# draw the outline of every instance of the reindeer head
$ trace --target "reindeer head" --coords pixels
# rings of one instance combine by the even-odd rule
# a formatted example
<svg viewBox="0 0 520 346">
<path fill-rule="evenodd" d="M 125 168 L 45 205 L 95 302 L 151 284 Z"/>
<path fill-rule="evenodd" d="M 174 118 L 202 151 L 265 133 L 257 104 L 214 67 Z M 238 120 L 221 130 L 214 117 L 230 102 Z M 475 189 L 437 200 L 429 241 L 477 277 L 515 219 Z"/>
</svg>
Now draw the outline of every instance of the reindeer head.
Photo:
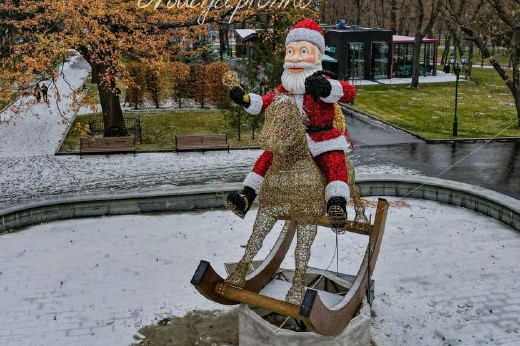
<svg viewBox="0 0 520 346">
<path fill-rule="evenodd" d="M 299 159 L 308 154 L 309 150 L 307 144 L 302 118 L 294 97 L 282 94 L 278 94 L 271 105 L 267 109 L 265 113 L 265 122 L 260 137 L 260 144 L 263 149 L 270 151 L 276 156 L 291 157 Z"/>
</svg>

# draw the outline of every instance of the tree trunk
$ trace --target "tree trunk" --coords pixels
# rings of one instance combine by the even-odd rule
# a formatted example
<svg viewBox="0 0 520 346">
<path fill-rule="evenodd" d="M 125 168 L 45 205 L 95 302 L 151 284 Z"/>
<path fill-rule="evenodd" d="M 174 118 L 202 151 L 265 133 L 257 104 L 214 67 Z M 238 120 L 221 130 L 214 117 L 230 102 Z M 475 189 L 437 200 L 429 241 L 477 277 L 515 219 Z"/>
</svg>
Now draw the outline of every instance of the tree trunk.
<svg viewBox="0 0 520 346">
<path fill-rule="evenodd" d="M 154 104 L 157 110 L 158 109 L 160 108 L 159 96 L 160 90 L 159 92 L 158 88 L 153 88 L 151 92 L 152 93 L 152 97 Z"/>
<path fill-rule="evenodd" d="M 356 25 L 360 26 L 362 21 L 362 18 L 361 13 L 362 11 L 361 6 L 362 8 L 361 2 L 362 1 L 358 0 L 356 2 Z"/>
<path fill-rule="evenodd" d="M 390 14 L 391 19 L 390 20 L 391 24 L 391 28 L 392 32 L 394 35 L 397 34 L 397 0 L 391 0 L 391 16 Z"/>
<path fill-rule="evenodd" d="M 415 35 L 415 39 L 414 41 L 412 55 L 412 79 L 410 87 L 413 88 L 418 88 L 419 81 L 420 63 L 419 58 L 420 60 L 420 50 L 423 36 L 419 33 Z"/>
<path fill-rule="evenodd" d="M 90 63 L 91 67 L 92 83 L 95 84 L 99 84 L 99 72 L 97 66 L 97 64 L 91 64 Z"/>
<path fill-rule="evenodd" d="M 451 42 L 451 38 L 448 33 L 447 35 L 446 33 L 445 38 L 444 51 L 441 58 L 441 65 L 447 65 L 448 61 L 449 54 L 450 50 Z"/>
<path fill-rule="evenodd" d="M 512 94 L 515 102 L 515 106 L 517 114 L 517 125 L 520 129 L 520 78 L 514 71 L 513 75 L 513 79 L 509 78 L 504 69 L 497 60 L 493 58 L 491 53 L 483 41 L 483 40 L 475 36 L 474 32 L 468 29 L 465 30 L 465 31 L 473 42 L 478 46 L 481 51 L 484 59 L 489 59 L 489 62 L 505 83 L 508 88 Z M 520 65 L 520 63 L 518 63 L 513 67 L 517 69 Z"/>
<path fill-rule="evenodd" d="M 240 107 L 238 111 L 238 141 L 241 141 L 241 120 L 242 108 Z"/>
<path fill-rule="evenodd" d="M 520 90 L 517 90 L 516 93 L 513 93 L 515 104 L 517 115 L 517 127 L 519 127 L 520 129 Z"/>
<path fill-rule="evenodd" d="M 474 47 L 474 43 L 471 41 L 470 41 L 468 46 L 467 63 L 464 67 L 464 71 L 466 79 L 472 79 L 472 71 L 473 59 Z"/>
<path fill-rule="evenodd" d="M 232 57 L 232 52 L 229 41 L 229 24 L 226 23 L 225 26 L 225 36 L 224 34 L 225 39 L 225 43 L 226 49 L 230 58 Z"/>
<path fill-rule="evenodd" d="M 125 127 L 123 115 L 120 102 L 120 92 L 117 87 L 115 81 L 112 77 L 109 82 L 105 81 L 101 81 L 98 85 L 99 94 L 103 117 L 104 127 L 104 137 L 111 137 L 124 136 L 128 135 Z M 101 74 L 106 75 L 106 66 L 98 65 L 96 70 Z"/>
<path fill-rule="evenodd" d="M 419 81 L 420 63 L 419 59 L 420 57 L 420 50 L 422 42 L 427 33 L 431 32 L 439 11 L 440 7 L 441 1 L 432 1 L 432 6 L 427 24 L 423 27 L 425 16 L 425 12 L 423 0 L 417 0 L 417 6 L 415 16 L 415 37 L 413 47 L 412 60 L 413 58 L 412 67 L 412 81 L 410 87 L 413 88 L 418 88 Z"/>
<path fill-rule="evenodd" d="M 225 31 L 223 26 L 221 24 L 219 27 L 219 51 L 220 59 L 222 62 L 223 58 L 223 55 L 226 50 L 226 48 L 225 43 L 226 43 L 225 39 L 225 35 L 226 31 Z"/>
</svg>

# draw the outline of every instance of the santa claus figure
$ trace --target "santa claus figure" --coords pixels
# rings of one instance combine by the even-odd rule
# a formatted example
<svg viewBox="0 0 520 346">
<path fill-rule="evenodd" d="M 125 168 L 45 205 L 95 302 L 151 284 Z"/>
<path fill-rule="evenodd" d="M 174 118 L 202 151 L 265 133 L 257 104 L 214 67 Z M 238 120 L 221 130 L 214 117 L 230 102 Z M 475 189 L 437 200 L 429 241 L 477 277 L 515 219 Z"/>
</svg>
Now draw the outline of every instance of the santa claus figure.
<svg viewBox="0 0 520 346">
<path fill-rule="evenodd" d="M 281 93 L 294 97 L 306 127 L 306 136 L 311 154 L 326 180 L 325 197 L 327 204 L 327 212 L 333 224 L 340 227 L 346 223 L 346 203 L 350 195 L 347 168 L 345 162 L 345 154 L 349 149 L 349 145 L 343 133 L 333 127 L 335 112 L 335 103 L 340 102 L 349 103 L 353 101 L 356 93 L 355 87 L 345 81 L 330 79 L 322 70 L 322 55 L 325 49 L 325 42 L 319 26 L 314 20 L 306 19 L 292 27 L 286 39 L 286 51 L 284 67 L 281 83 L 276 89 L 263 96 L 252 93 L 246 94 L 241 87 L 233 87 L 230 92 L 231 99 L 236 103 L 243 106 L 248 113 L 255 115 L 261 114 L 272 102 L 276 95 Z M 228 194 L 226 206 L 240 216 L 244 217 L 259 192 L 265 176 L 272 162 L 273 154 L 266 150 L 258 159 L 252 171 L 245 177 L 243 191 Z"/>
</svg>

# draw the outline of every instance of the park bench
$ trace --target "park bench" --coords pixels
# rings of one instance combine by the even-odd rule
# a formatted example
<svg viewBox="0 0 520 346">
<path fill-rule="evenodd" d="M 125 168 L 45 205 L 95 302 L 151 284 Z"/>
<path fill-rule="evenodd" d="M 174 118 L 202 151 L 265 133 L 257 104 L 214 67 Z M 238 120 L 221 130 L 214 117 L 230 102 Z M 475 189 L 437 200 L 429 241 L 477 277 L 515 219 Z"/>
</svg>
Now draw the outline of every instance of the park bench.
<svg viewBox="0 0 520 346">
<path fill-rule="evenodd" d="M 229 145 L 227 142 L 227 135 L 223 134 L 210 134 L 206 135 L 176 135 L 176 148 L 177 152 L 182 151 L 195 151 L 199 150 L 203 151 L 208 150 L 213 150 L 226 149 L 229 153 Z"/>
<path fill-rule="evenodd" d="M 133 153 L 135 157 L 135 136 L 126 136 L 124 137 L 80 137 L 80 156 L 86 154 L 106 154 L 108 157 L 108 154 L 123 153 Z"/>
</svg>

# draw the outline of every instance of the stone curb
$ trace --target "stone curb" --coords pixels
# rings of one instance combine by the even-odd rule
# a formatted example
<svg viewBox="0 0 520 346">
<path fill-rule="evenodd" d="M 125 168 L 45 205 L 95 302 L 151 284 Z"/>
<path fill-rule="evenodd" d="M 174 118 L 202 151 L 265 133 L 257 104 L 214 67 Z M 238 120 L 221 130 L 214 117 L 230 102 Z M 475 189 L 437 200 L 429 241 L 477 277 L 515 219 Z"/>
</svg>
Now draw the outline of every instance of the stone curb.
<svg viewBox="0 0 520 346">
<path fill-rule="evenodd" d="M 146 213 L 153 212 L 170 212 L 200 209 L 223 208 L 227 192 L 239 190 L 243 186 L 239 183 L 201 186 L 186 186 L 160 192 L 151 191 L 107 194 L 61 198 L 44 199 L 0 210 L 0 234 L 14 231 L 34 224 L 74 218 Z M 480 187 L 458 182 L 423 176 L 399 175 L 359 175 L 357 180 L 362 196 L 389 196 L 425 199 L 462 207 L 479 212 L 498 220 L 520 231 L 520 200 Z"/>
</svg>

